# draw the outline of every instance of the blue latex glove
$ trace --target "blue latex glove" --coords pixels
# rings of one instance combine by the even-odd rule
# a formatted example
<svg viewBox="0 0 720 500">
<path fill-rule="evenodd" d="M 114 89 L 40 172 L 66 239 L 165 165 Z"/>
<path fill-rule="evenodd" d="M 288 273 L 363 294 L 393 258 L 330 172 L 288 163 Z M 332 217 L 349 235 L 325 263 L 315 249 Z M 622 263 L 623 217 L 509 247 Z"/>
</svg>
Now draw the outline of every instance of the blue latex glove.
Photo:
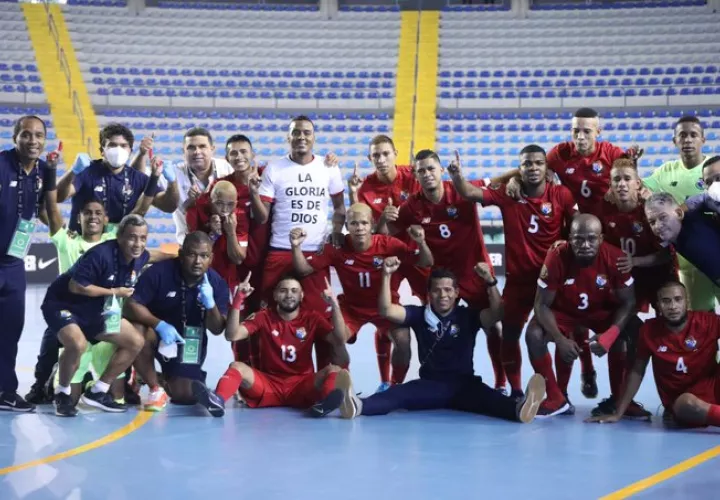
<svg viewBox="0 0 720 500">
<path fill-rule="evenodd" d="M 76 175 L 79 174 L 90 166 L 91 158 L 85 153 L 79 153 L 76 158 L 72 168 L 72 170 Z"/>
<path fill-rule="evenodd" d="M 176 182 L 176 172 L 172 162 L 168 162 L 163 167 L 162 175 L 166 179 L 168 183 Z"/>
<path fill-rule="evenodd" d="M 173 326 L 163 321 L 160 321 L 155 328 L 155 330 L 160 337 L 163 343 L 168 344 L 176 343 L 185 344 L 185 342 L 181 335 L 177 331 Z"/>
<path fill-rule="evenodd" d="M 214 298 L 213 289 L 209 281 L 207 274 L 205 274 L 202 282 L 199 288 L 199 300 L 204 307 L 208 310 L 213 309 L 216 304 Z"/>
<path fill-rule="evenodd" d="M 694 211 L 702 209 L 704 211 L 711 211 L 720 215 L 720 203 L 714 200 L 707 191 L 700 194 L 692 196 L 686 199 L 685 203 L 689 211 Z"/>
</svg>

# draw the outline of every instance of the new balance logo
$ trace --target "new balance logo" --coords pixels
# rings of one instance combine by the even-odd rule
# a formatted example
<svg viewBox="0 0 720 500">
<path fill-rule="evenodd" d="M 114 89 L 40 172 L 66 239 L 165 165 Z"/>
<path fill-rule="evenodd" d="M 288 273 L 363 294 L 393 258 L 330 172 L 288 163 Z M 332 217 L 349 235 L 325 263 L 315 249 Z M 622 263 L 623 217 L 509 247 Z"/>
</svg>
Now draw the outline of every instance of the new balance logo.
<svg viewBox="0 0 720 500">
<path fill-rule="evenodd" d="M 167 293 L 166 298 L 174 298 L 176 295 L 176 291 L 171 291 Z"/>
<path fill-rule="evenodd" d="M 349 259 L 345 261 L 345 265 L 352 266 L 354 264 L 354 260 L 353 259 Z"/>
<path fill-rule="evenodd" d="M 421 223 L 424 224 L 429 224 L 431 222 L 431 218 L 430 217 L 427 217 L 423 218 Z"/>
<path fill-rule="evenodd" d="M 375 204 L 379 204 L 383 202 L 382 198 L 377 198 L 373 200 L 374 205 Z"/>
<path fill-rule="evenodd" d="M 664 346 L 659 346 L 657 352 L 663 353 L 668 351 L 667 347 L 663 345 Z"/>
<path fill-rule="evenodd" d="M 575 282 L 576 281 L 572 278 L 565 280 L 564 285 L 569 286 L 574 284 Z"/>
</svg>

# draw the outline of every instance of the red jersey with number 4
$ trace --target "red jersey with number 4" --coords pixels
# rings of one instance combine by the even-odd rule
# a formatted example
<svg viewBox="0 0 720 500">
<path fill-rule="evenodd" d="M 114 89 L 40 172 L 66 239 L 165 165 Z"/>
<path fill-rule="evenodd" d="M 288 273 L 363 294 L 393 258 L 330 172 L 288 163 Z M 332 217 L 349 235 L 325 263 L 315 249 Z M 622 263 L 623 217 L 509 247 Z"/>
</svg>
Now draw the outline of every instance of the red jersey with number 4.
<svg viewBox="0 0 720 500">
<path fill-rule="evenodd" d="M 550 246 L 560 239 L 563 228 L 569 225 L 577 207 L 573 197 L 567 187 L 548 184 L 541 197 L 516 200 L 507 195 L 505 184 L 483 188 L 483 206 L 496 205 L 501 210 L 505 235 L 505 251 L 507 268 L 506 277 L 508 281 L 519 282 L 527 282 L 534 285 Z"/>
<path fill-rule="evenodd" d="M 397 166 L 397 175 L 393 182 L 389 184 L 383 183 L 376 172 L 367 176 L 362 185 L 358 191 L 358 201 L 371 207 L 374 221 L 376 222 L 391 199 L 394 206 L 399 207 L 412 195 L 420 191 L 420 186 L 416 179 L 410 166 Z"/>
<path fill-rule="evenodd" d="M 653 374 L 661 401 L 666 408 L 671 409 L 676 399 L 683 393 L 690 393 L 709 403 L 718 404 L 716 386 L 720 382 L 719 378 L 720 374 L 716 358 L 718 350 L 717 342 L 720 337 L 720 319 L 715 313 L 699 311 L 688 311 L 687 324 L 683 330 L 678 332 L 670 331 L 662 318 L 653 318 L 646 321 L 640 331 L 636 359 L 652 360 Z"/>
<path fill-rule="evenodd" d="M 318 341 L 322 342 L 332 332 L 333 328 L 326 318 L 320 314 L 313 311 L 300 309 L 298 316 L 290 321 L 282 319 L 275 309 L 267 308 L 248 317 L 242 324 L 248 331 L 251 336 L 255 334 L 258 345 L 259 356 L 254 365 L 260 372 L 276 375 L 294 376 L 314 373 L 314 368 L 312 356 L 313 346 Z"/>
<path fill-rule="evenodd" d="M 329 244 L 325 245 L 323 253 L 306 257 L 308 262 L 315 270 L 323 270 L 330 266 L 334 266 L 343 289 L 343 293 L 345 302 L 355 308 L 377 310 L 382 276 L 382 269 L 385 258 L 396 255 L 402 263 L 415 264 L 417 260 L 416 252 L 410 249 L 405 243 L 394 237 L 383 235 L 373 235 L 370 247 L 365 252 L 359 252 L 354 249 L 350 236 L 346 234 L 344 245 L 340 248 L 336 248 Z M 394 304 L 399 301 L 398 289 L 402 278 L 399 273 L 394 273 L 392 279 L 391 287 Z"/>
<path fill-rule="evenodd" d="M 420 225 L 424 228 L 426 242 L 433 254 L 435 267 L 442 267 L 452 270 L 461 281 L 466 276 L 476 276 L 472 268 L 479 262 L 491 263 L 485 246 L 475 203 L 464 199 L 458 194 L 451 182 L 443 181 L 444 194 L 439 203 L 434 203 L 427 199 L 422 192 L 416 193 L 400 208 L 398 220 L 393 224 L 399 231 L 406 231 L 410 225 Z M 473 185 L 484 187 L 484 181 L 472 181 Z"/>
<path fill-rule="evenodd" d="M 621 212 L 617 206 L 607 201 L 603 201 L 601 221 L 603 225 L 604 240 L 631 256 L 643 257 L 664 250 L 654 235 L 645 216 L 644 208 L 641 203 L 633 210 L 629 212 Z M 649 304 L 654 302 L 657 291 L 663 284 L 672 279 L 677 280 L 677 264 L 676 257 L 673 253 L 671 262 L 659 266 L 647 267 L 633 267 L 632 274 L 636 281 L 635 286 L 638 310 L 646 313 L 649 309 Z"/>
<path fill-rule="evenodd" d="M 586 267 L 580 267 L 575 261 L 574 255 L 568 242 L 560 242 L 558 246 L 549 250 L 537 282 L 539 287 L 557 293 L 550 309 L 569 318 L 584 322 L 601 323 L 612 318 L 619 303 L 615 295 L 615 290 L 626 288 L 633 284 L 633 277 L 628 273 L 621 273 L 617 268 L 617 259 L 624 255 L 619 249 L 605 242 L 601 243 L 597 256 L 593 263 Z"/>
<path fill-rule="evenodd" d="M 624 150 L 607 142 L 597 142 L 595 151 L 592 155 L 585 157 L 579 154 L 573 142 L 565 142 L 554 146 L 547 156 L 547 166 L 557 174 L 563 184 L 571 191 L 578 205 L 580 212 L 597 215 L 604 197 L 609 188 L 611 167 L 614 161 L 624 156 Z"/>
</svg>

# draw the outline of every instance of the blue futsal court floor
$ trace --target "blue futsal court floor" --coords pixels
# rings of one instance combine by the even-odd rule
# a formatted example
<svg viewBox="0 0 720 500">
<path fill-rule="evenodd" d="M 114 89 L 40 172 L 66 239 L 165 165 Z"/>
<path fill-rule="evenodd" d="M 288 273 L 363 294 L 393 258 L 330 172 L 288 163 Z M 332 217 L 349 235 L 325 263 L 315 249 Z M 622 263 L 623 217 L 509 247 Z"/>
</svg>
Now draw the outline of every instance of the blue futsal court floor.
<svg viewBox="0 0 720 500">
<path fill-rule="evenodd" d="M 131 410 L 124 414 L 107 414 L 87 411 L 72 420 L 55 417 L 50 406 L 41 407 L 37 413 L 20 415 L 0 413 L 0 500 L 25 499 L 109 500 L 162 498 L 181 499 L 209 498 L 301 499 L 480 499 L 574 500 L 603 498 L 720 499 L 720 433 L 717 429 L 685 431 L 664 430 L 658 423 L 624 422 L 614 425 L 584 424 L 583 420 L 598 401 L 584 400 L 579 389 L 579 366 L 575 366 L 569 395 L 578 409 L 574 417 L 557 417 L 524 425 L 468 414 L 443 411 L 404 413 L 345 421 L 334 415 L 319 421 L 287 409 L 243 409 L 230 404 L 225 419 L 216 419 L 195 408 L 170 406 L 166 412 L 157 415 Z M 39 310 L 45 288 L 28 289 L 27 319 L 18 361 L 21 394 L 25 395 L 32 381 L 32 371 L 45 325 Z M 356 390 L 370 395 L 379 384 L 372 334 L 360 335 L 359 342 L 349 347 Z M 232 359 L 228 343 L 212 337 L 206 367 L 209 385 L 213 387 Z M 649 370 L 637 399 L 655 414 L 660 406 Z M 492 384 L 492 371 L 481 334 L 475 358 L 476 371 Z M 601 397 L 608 394 L 606 361 L 595 358 Z M 526 358 L 522 374 L 526 381 L 532 371 Z M 418 377 L 415 358 L 407 379 Z"/>
</svg>

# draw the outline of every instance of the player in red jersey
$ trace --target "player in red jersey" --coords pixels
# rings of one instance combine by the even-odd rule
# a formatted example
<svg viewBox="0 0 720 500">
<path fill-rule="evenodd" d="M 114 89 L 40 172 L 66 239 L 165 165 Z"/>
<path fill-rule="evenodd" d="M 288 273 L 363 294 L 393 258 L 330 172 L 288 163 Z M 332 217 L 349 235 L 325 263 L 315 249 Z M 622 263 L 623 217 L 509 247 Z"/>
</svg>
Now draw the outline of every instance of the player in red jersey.
<svg viewBox="0 0 720 500">
<path fill-rule="evenodd" d="M 372 211 L 368 205 L 357 203 L 348 208 L 346 225 L 349 232 L 342 247 L 337 248 L 329 244 L 325 245 L 323 253 L 305 257 L 300 247 L 305 237 L 305 231 L 301 228 L 295 228 L 290 233 L 290 240 L 293 250 L 294 269 L 302 276 L 325 270 L 331 266 L 335 268 L 344 292 L 339 298 L 347 329 L 345 337 L 347 343 L 354 343 L 358 332 L 365 323 L 372 323 L 377 329 L 376 334 L 390 338 L 395 345 L 392 355 L 393 375 L 390 379 L 390 360 L 387 354 L 376 349 L 381 382 L 378 392 L 385 390 L 392 384 L 402 383 L 409 367 L 411 353 L 409 331 L 405 328 L 399 328 L 379 315 L 377 305 L 382 279 L 382 268 L 384 259 L 393 256 L 406 260 L 421 268 L 430 269 L 433 263 L 432 255 L 424 239 L 424 232 L 421 226 L 411 226 L 408 231 L 418 249 L 418 253 L 397 238 L 385 235 L 372 235 Z M 399 302 L 398 289 L 402 278 L 398 275 L 393 282 L 392 290 L 394 304 Z"/>
<path fill-rule="evenodd" d="M 313 365 L 312 352 L 314 344 L 321 342 L 329 343 L 334 355 L 334 361 L 346 366 L 348 359 L 344 337 L 345 325 L 339 304 L 327 279 L 323 297 L 332 310 L 332 326 L 323 314 L 307 309 L 299 308 L 303 298 L 302 287 L 297 279 L 287 276 L 279 281 L 274 291 L 275 308 L 267 308 L 250 316 L 226 339 L 232 341 L 241 340 L 251 336 L 258 336 L 260 355 L 254 367 L 238 362 L 233 362 L 219 381 L 216 390 L 211 392 L 200 380 L 193 383 L 193 392 L 199 403 L 207 408 L 211 415 L 218 417 L 223 416 L 225 404 L 238 390 L 250 408 L 283 406 L 302 409 L 311 408 L 311 415 L 323 416 L 338 408 L 343 400 L 343 390 L 347 390 L 351 385 L 349 373 L 335 365 L 329 365 L 316 373 Z M 228 322 L 240 322 L 240 309 L 245 298 L 254 291 L 248 282 L 243 282 L 239 288 L 228 316 Z"/>
<path fill-rule="evenodd" d="M 621 251 L 603 241 L 601 223 L 597 217 L 587 214 L 579 214 L 574 218 L 570 228 L 569 242 L 561 242 L 549 250 L 540 274 L 534 311 L 535 316 L 528 326 L 526 336 L 529 355 L 534 369 L 546 379 L 548 396 L 541 406 L 539 415 L 548 416 L 564 413 L 573 414 L 574 410 L 567 397 L 567 387 L 559 387 L 552 369 L 552 360 L 547 348 L 547 342 L 556 342 L 556 356 L 560 356 L 567 364 L 572 364 L 583 349 L 590 349 L 595 355 L 602 356 L 611 350 L 609 361 L 610 383 L 613 395 L 619 395 L 623 385 L 624 364 L 612 355 L 618 336 L 635 312 L 633 279 L 629 272 L 622 272 L 617 269 L 617 260 L 624 256 Z M 573 338 L 573 333 L 579 328 L 587 328 L 596 332 L 587 345 L 580 346 Z"/>
<path fill-rule="evenodd" d="M 512 389 L 512 397 L 522 397 L 521 374 L 522 359 L 519 338 L 534 306 L 536 283 L 548 249 L 558 240 L 562 239 L 564 230 L 568 229 L 577 208 L 574 198 L 566 187 L 549 183 L 546 179 L 546 152 L 538 145 L 528 145 L 520 151 L 520 179 L 524 195 L 518 201 L 507 195 L 504 184 L 498 184 L 480 188 L 474 186 L 463 177 L 459 153 L 449 167 L 448 171 L 457 191 L 466 199 L 480 203 L 484 206 L 498 206 L 501 210 L 505 235 L 506 283 L 503 292 L 504 311 L 502 345 L 503 366 Z"/>
<path fill-rule="evenodd" d="M 672 281 L 662 286 L 658 292 L 656 305 L 659 315 L 645 322 L 641 330 L 636 361 L 627 378 L 626 390 L 618 404 L 617 412 L 587 419 L 591 422 L 618 422 L 640 388 L 648 363 L 652 359 L 654 381 L 666 413 L 665 419 L 685 427 L 710 426 L 720 427 L 720 373 L 716 359 L 718 352 L 718 341 L 720 337 L 720 319 L 714 312 L 688 311 L 688 298 L 686 289 L 680 282 Z"/>
<path fill-rule="evenodd" d="M 491 263 L 485 245 L 475 203 L 462 198 L 450 181 L 442 181 L 443 168 L 437 154 L 430 150 L 422 150 L 415 156 L 415 173 L 423 190 L 411 196 L 399 209 L 396 220 L 390 224 L 390 234 L 405 232 L 410 226 L 419 225 L 423 227 L 427 244 L 432 252 L 435 266 L 445 268 L 453 272 L 458 278 L 459 296 L 475 309 L 482 310 L 489 307 L 484 281 L 471 271 L 478 262 Z M 488 347 L 495 375 L 495 387 L 504 389 L 506 381 L 501 358 L 501 335 L 499 323 L 487 331 Z M 484 186 L 484 181 L 472 181 L 473 186 L 480 187 Z M 385 224 L 384 216 L 380 218 L 379 227 Z M 383 232 L 382 228 L 377 232 Z"/>
</svg>

